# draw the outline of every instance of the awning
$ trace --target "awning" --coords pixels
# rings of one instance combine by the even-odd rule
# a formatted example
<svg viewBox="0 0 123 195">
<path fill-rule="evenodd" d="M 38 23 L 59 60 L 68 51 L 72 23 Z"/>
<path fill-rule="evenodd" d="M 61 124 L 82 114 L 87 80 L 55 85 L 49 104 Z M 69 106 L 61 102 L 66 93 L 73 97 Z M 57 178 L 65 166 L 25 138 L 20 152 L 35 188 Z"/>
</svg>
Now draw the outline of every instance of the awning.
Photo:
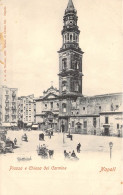
<svg viewBox="0 0 123 195">
<path fill-rule="evenodd" d="M 28 123 L 27 125 L 28 127 L 32 126 L 32 123 Z"/>
<path fill-rule="evenodd" d="M 2 123 L 2 126 L 5 127 L 11 127 L 11 123 Z"/>
<path fill-rule="evenodd" d="M 110 125 L 108 124 L 104 124 L 103 127 L 110 127 Z"/>
<path fill-rule="evenodd" d="M 32 128 L 38 128 L 38 127 L 37 123 L 36 125 L 32 125 Z"/>
<path fill-rule="evenodd" d="M 0 130 L 0 135 L 7 134 L 7 131 L 3 130 Z"/>
<path fill-rule="evenodd" d="M 17 127 L 17 123 L 11 123 L 11 127 Z"/>
</svg>

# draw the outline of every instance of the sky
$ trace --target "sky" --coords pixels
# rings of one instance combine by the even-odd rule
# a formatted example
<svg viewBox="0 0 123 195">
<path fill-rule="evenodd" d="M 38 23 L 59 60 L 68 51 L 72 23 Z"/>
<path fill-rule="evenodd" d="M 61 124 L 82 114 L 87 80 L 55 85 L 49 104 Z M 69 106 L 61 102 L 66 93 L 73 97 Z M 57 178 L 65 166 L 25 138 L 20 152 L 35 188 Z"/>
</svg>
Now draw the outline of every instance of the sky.
<svg viewBox="0 0 123 195">
<path fill-rule="evenodd" d="M 14 0 L 4 0 L 3 5 L 6 5 L 6 41 L 7 79 L 6 83 L 1 80 L 1 84 L 14 88 L 18 88 L 18 96 L 34 94 L 35 97 L 42 96 L 43 91 L 48 89 L 51 85 L 51 81 L 53 81 L 53 86 L 59 88 L 58 71 L 59 73 L 59 57 L 57 51 L 62 47 L 62 40 L 61 31 L 63 27 L 63 20 L 64 12 L 68 4 L 68 0 L 20 0 L 22 1 Z M 83 95 L 90 96 L 100 94 L 120 92 L 122 91 L 122 78 L 123 68 L 122 64 L 123 60 L 122 50 L 123 52 L 122 31 L 122 0 L 72 0 L 77 11 L 78 19 L 78 25 L 81 32 L 80 34 L 79 45 L 84 52 L 83 57 Z M 2 77 L 2 71 L 1 73 L 1 79 Z M 2 31 L 1 27 L 0 31 Z"/>
</svg>

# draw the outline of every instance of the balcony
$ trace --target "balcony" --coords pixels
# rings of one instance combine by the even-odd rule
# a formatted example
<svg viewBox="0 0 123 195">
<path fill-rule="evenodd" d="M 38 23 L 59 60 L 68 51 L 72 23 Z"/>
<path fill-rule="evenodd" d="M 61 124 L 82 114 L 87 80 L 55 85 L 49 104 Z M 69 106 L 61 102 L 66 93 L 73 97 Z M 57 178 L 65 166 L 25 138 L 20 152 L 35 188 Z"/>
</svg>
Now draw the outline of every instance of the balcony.
<svg viewBox="0 0 123 195">
<path fill-rule="evenodd" d="M 9 100 L 5 100 L 6 103 L 9 103 Z"/>
</svg>

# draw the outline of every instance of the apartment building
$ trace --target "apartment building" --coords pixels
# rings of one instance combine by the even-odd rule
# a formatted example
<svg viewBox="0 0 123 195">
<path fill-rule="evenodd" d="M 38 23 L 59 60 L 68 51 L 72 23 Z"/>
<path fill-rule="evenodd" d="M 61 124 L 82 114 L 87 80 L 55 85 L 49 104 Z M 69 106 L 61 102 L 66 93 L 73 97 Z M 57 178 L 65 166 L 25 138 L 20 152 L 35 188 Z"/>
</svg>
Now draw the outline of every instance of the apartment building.
<svg viewBox="0 0 123 195">
<path fill-rule="evenodd" d="M 35 117 L 36 111 L 36 104 L 34 99 L 34 95 L 30 95 L 28 96 L 24 96 L 18 97 L 18 127 L 21 128 L 30 128 L 34 125 L 36 121 Z"/>
<path fill-rule="evenodd" d="M 0 122 L 1 126 L 8 128 L 11 128 L 17 126 L 17 101 L 18 89 L 16 88 L 10 88 L 6 86 L 1 86 L 0 89 Z"/>
</svg>

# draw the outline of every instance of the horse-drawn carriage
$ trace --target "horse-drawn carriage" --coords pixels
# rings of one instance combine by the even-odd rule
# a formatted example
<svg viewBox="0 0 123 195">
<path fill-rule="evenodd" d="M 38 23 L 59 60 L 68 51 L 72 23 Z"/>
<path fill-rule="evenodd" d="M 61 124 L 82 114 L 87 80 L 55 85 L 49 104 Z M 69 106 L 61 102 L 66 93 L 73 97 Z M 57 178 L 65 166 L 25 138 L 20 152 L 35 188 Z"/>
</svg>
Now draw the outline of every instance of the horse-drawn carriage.
<svg viewBox="0 0 123 195">
<path fill-rule="evenodd" d="M 45 135 L 48 136 L 53 136 L 53 129 L 51 128 L 46 130 L 45 131 Z"/>
<path fill-rule="evenodd" d="M 26 134 L 25 133 L 22 137 L 22 141 L 24 141 L 28 142 L 28 139 Z"/>
<path fill-rule="evenodd" d="M 69 139 L 73 140 L 73 137 L 70 133 L 69 135 L 68 133 L 67 138 L 71 138 Z"/>
<path fill-rule="evenodd" d="M 52 158 L 54 153 L 54 150 L 51 150 L 47 149 L 45 145 L 43 143 L 43 146 L 40 146 L 40 144 L 37 148 L 37 151 L 38 155 L 39 155 L 43 158 Z"/>
<path fill-rule="evenodd" d="M 5 142 L 4 141 L 0 141 L 0 153 L 4 153 L 5 151 Z"/>
<path fill-rule="evenodd" d="M 44 141 L 44 134 L 42 133 L 40 134 L 39 135 L 39 140 Z"/>
<path fill-rule="evenodd" d="M 7 142 L 1 141 L 0 142 L 0 153 L 2 153 L 13 152 L 14 144 L 12 141 L 8 140 L 5 141 Z"/>
<path fill-rule="evenodd" d="M 14 144 L 12 141 L 7 141 L 5 147 L 5 153 L 9 152 L 13 152 Z"/>
</svg>

